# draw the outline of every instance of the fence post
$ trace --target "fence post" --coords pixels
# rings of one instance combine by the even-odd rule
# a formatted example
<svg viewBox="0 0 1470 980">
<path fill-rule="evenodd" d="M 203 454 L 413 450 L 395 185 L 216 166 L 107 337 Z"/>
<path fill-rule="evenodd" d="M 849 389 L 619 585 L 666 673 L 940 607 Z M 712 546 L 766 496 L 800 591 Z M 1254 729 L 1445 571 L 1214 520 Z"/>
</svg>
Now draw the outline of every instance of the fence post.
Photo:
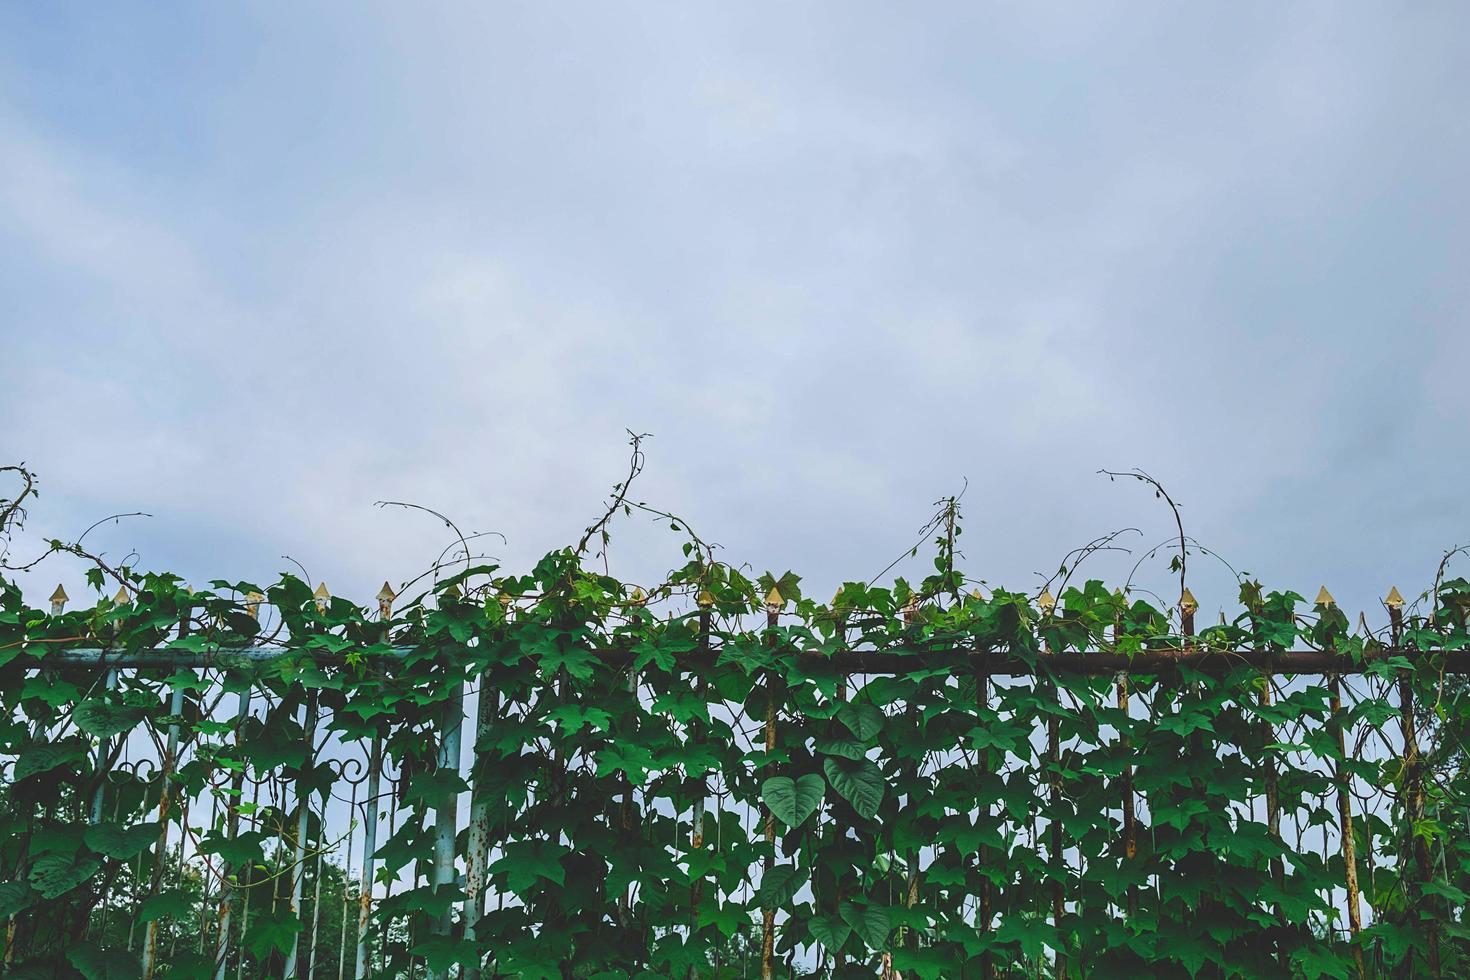
<svg viewBox="0 0 1470 980">
<path fill-rule="evenodd" d="M 303 720 L 303 736 L 306 753 L 295 789 L 298 808 L 296 838 L 293 855 L 290 911 L 299 918 L 302 907 L 307 834 L 309 822 L 309 800 L 308 771 L 314 767 L 315 731 L 318 720 L 318 692 L 313 689 L 307 691 Z M 293 980 L 297 976 L 300 929 L 292 935 L 283 974 L 284 980 Z M 326 613 L 332 595 L 323 581 L 314 592 L 313 597 L 319 613 Z"/>
<path fill-rule="evenodd" d="M 696 665 L 698 670 L 704 670 L 710 653 L 710 631 L 714 597 L 707 589 L 701 588 L 696 596 L 699 632 Z M 693 806 L 690 846 L 691 853 L 701 852 L 704 846 L 704 821 L 707 796 L 709 787 L 707 775 L 702 775 L 699 780 Z M 699 930 L 699 916 L 704 880 L 702 876 L 691 883 L 690 940 Z M 708 679 L 702 674 L 695 685 L 702 702 L 707 698 Z M 691 722 L 691 735 L 698 739 L 703 730 L 697 719 Z M 697 972 L 692 964 L 688 971 L 688 980 L 694 980 Z"/>
<path fill-rule="evenodd" d="M 1126 730 L 1121 734 L 1120 742 L 1124 759 L 1121 777 L 1123 804 L 1122 819 L 1123 841 L 1123 855 L 1126 862 L 1135 861 L 1137 854 L 1137 816 L 1131 757 L 1131 736 Z M 1129 724 L 1130 698 L 1128 675 L 1121 671 L 1116 677 L 1116 706 L 1124 716 L 1124 724 Z M 1137 915 L 1137 891 L 1134 885 L 1128 884 L 1125 896 L 1125 908 L 1127 917 L 1131 918 Z M 1113 644 L 1116 649 L 1124 634 L 1121 617 L 1113 625 Z M 1114 592 L 1119 599 L 1124 599 L 1120 589 Z"/>
<path fill-rule="evenodd" d="M 1417 876 L 1409 893 L 1411 910 L 1418 914 L 1422 894 L 1420 886 L 1432 878 L 1432 861 L 1425 840 L 1414 832 L 1414 827 L 1425 818 L 1425 801 L 1422 780 L 1422 763 L 1417 742 L 1412 669 L 1404 669 L 1399 673 L 1399 690 L 1407 804 L 1404 811 L 1409 824 L 1410 846 Z M 1394 586 L 1383 601 L 1389 610 L 1392 647 L 1402 653 L 1403 630 L 1402 609 L 1405 600 Z M 1438 944 L 1438 931 L 1432 920 L 1425 920 L 1428 965 L 1432 976 L 1438 978 L 1442 975 Z M 1431 600 L 1438 602 L 1438 595 Z"/>
<path fill-rule="evenodd" d="M 364 804 L 364 842 L 359 892 L 359 909 L 353 980 L 364 980 L 368 975 L 369 948 L 367 939 L 372 907 L 373 870 L 379 809 L 380 780 L 382 765 L 382 734 L 374 733 L 369 754 L 366 796 Z M 397 598 L 386 581 L 377 598 L 380 620 L 383 624 L 382 641 L 386 644 L 390 638 L 390 625 L 393 601 Z"/>
<path fill-rule="evenodd" d="M 444 787 L 436 803 L 435 843 L 431 882 L 435 895 L 451 886 L 455 883 L 455 855 L 458 791 L 452 787 Z M 436 770 L 441 775 L 450 771 L 458 778 L 464 710 L 464 679 L 460 675 L 452 686 L 439 723 L 439 744 L 436 756 Z M 439 935 L 448 935 L 452 929 L 453 907 L 448 904 L 432 931 Z M 454 603 L 460 596 L 459 590 L 452 585 L 441 594 L 441 602 Z M 446 974 L 426 967 L 426 980 L 443 980 Z M 462 669 L 459 662 L 448 665 L 448 669 L 458 672 Z"/>
<path fill-rule="evenodd" d="M 90 811 L 90 823 L 94 825 L 101 822 L 107 781 L 106 770 L 111 756 L 112 746 L 110 737 L 99 740 L 96 770 L 97 785 L 94 791 Z M 52 616 L 59 616 L 63 613 L 65 605 L 69 598 L 59 583 L 57 588 L 50 598 Z M 117 669 L 109 668 L 105 675 L 104 688 L 108 693 L 116 690 L 118 683 Z M 118 595 L 124 602 L 127 598 L 125 592 L 120 588 Z"/>
<path fill-rule="evenodd" d="M 1047 778 L 1051 811 L 1048 828 L 1049 850 L 1052 877 L 1051 900 L 1053 921 L 1059 943 L 1055 958 L 1055 974 L 1058 980 L 1067 980 L 1068 965 L 1063 936 L 1063 922 L 1065 915 L 1065 867 L 1063 849 L 1063 830 L 1060 818 L 1061 804 L 1059 717 L 1049 713 L 1047 723 L 1047 764 L 1051 771 Z M 1056 599 L 1044 588 L 1037 601 L 1044 617 L 1050 618 L 1056 605 Z M 1045 682 L 1045 686 L 1055 697 L 1060 708 L 1060 689 L 1054 678 Z M 1051 650 L 1044 644 L 1044 652 L 1050 654 Z M 1039 670 L 1036 683 L 1040 684 L 1041 674 Z"/>
<path fill-rule="evenodd" d="M 472 777 L 471 806 L 467 836 L 466 871 L 466 895 L 463 905 L 464 939 L 475 942 L 478 923 L 484 914 L 490 847 L 490 759 L 481 757 L 480 746 L 491 733 L 499 710 L 499 692 L 492 686 L 489 670 L 480 672 L 476 717 L 475 741 L 472 747 Z M 477 951 L 475 966 L 464 969 L 463 980 L 480 980 L 480 959 Z M 508 622 L 511 605 L 510 596 L 502 591 L 499 598 L 504 617 Z"/>
<path fill-rule="evenodd" d="M 1356 844 L 1351 807 L 1350 778 L 1345 769 L 1346 755 L 1346 741 L 1341 722 L 1342 699 L 1340 674 L 1335 672 L 1328 675 L 1330 716 L 1338 758 L 1334 773 L 1341 840 L 1341 851 L 1345 867 L 1345 883 L 1347 895 L 1347 909 L 1355 970 L 1360 980 L 1366 979 L 1366 965 L 1359 940 L 1362 927 L 1356 859 Z M 1336 607 L 1335 600 L 1323 585 L 1314 603 L 1324 611 Z"/>
<path fill-rule="evenodd" d="M 218 916 L 218 934 L 215 958 L 216 963 L 215 980 L 224 980 L 231 946 L 232 889 L 229 876 L 239 873 L 239 869 L 227 865 L 221 877 L 220 909 Z M 232 777 L 226 821 L 226 838 L 232 843 L 237 836 L 240 820 L 240 805 L 245 774 L 243 758 L 241 766 Z M 235 728 L 236 753 L 242 754 L 245 724 L 250 714 L 253 685 L 253 678 L 251 684 L 238 694 Z M 256 591 L 246 596 L 245 611 L 253 619 L 259 619 L 259 606 L 265 597 Z"/>
<path fill-rule="evenodd" d="M 775 750 L 777 743 L 776 675 L 774 671 L 767 669 L 765 673 L 766 703 L 764 731 L 767 771 L 772 772 L 769 756 Z M 763 927 L 762 945 L 761 980 L 774 980 L 775 909 L 770 907 L 762 908 Z M 764 836 L 767 845 L 763 860 L 763 883 L 774 867 L 776 831 L 774 816 L 763 799 L 761 806 L 761 814 L 764 824 Z M 786 603 L 774 585 L 765 598 L 770 645 L 774 647 L 778 641 L 774 632 L 777 627 L 779 614 Z"/>
<path fill-rule="evenodd" d="M 169 836 L 169 813 L 172 800 L 171 783 L 179 752 L 179 728 L 177 720 L 182 714 L 184 689 L 176 685 L 171 691 L 169 713 L 171 719 L 160 774 L 159 820 L 161 827 L 148 893 L 150 898 L 158 894 L 166 861 Z M 144 980 L 151 980 L 157 965 L 157 947 L 159 920 L 155 918 L 146 923 L 142 970 Z M 184 612 L 180 619 L 179 632 L 180 638 L 188 633 L 190 607 L 186 604 Z M 117 601 L 127 601 L 126 593 L 120 588 Z"/>
<path fill-rule="evenodd" d="M 306 755 L 301 774 L 298 778 L 295 792 L 298 810 L 292 873 L 292 891 L 289 910 L 299 918 L 302 909 L 309 815 L 310 790 L 307 782 L 309 769 L 314 767 L 314 742 L 319 710 L 317 689 L 307 691 L 303 731 Z M 298 955 L 300 931 L 293 934 L 285 965 L 284 980 L 294 980 L 298 972 Z"/>
</svg>

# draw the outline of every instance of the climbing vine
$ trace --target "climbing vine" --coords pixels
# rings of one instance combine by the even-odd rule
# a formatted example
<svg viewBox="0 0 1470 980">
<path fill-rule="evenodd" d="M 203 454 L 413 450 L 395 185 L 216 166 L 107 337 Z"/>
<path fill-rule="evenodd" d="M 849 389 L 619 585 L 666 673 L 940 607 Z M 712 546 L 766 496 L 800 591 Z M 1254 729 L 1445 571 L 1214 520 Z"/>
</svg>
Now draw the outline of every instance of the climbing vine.
<svg viewBox="0 0 1470 980">
<path fill-rule="evenodd" d="M 628 479 L 578 545 L 551 552 L 526 572 L 475 562 L 466 541 L 453 561 L 366 609 L 288 574 L 268 585 L 222 579 L 192 590 L 177 576 L 112 565 L 61 541 L 51 548 L 84 563 L 100 598 L 88 608 L 30 606 L 14 577 L 0 579 L 0 902 L 8 976 L 304 976 L 315 947 L 311 892 L 323 882 L 339 908 L 356 903 L 364 821 L 377 815 L 368 915 L 343 914 L 331 963 L 349 975 L 359 940 L 370 976 L 689 977 L 775 975 L 965 977 L 1316 977 L 1464 975 L 1470 964 L 1463 914 L 1470 897 L 1470 785 L 1462 746 L 1470 711 L 1459 683 L 1470 583 L 1440 575 L 1413 606 L 1392 602 L 1382 629 L 1354 628 L 1325 592 L 1315 600 L 1242 579 L 1235 618 L 1196 631 L 1187 582 L 1177 605 L 1067 574 L 1039 594 L 976 588 L 957 566 L 958 502 L 946 501 L 932 526 L 933 572 L 915 581 L 845 583 L 827 603 L 808 596 L 794 573 L 751 575 L 723 561 L 679 519 L 628 500 Z M 680 562 L 657 587 L 637 588 L 595 568 L 613 514 L 654 512 L 684 537 Z M 341 796 L 349 755 L 382 775 Z M 315 857 L 357 840 L 357 864 L 334 872 Z M 461 727 L 465 764 L 442 746 Z"/>
</svg>

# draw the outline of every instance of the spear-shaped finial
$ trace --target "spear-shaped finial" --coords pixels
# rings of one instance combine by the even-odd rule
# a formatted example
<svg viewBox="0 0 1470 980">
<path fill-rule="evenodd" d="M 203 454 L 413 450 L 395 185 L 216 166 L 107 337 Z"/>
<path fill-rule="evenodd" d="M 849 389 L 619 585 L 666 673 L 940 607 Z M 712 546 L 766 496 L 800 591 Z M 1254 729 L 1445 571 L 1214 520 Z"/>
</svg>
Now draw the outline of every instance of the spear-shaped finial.
<svg viewBox="0 0 1470 980">
<path fill-rule="evenodd" d="M 115 605 L 120 605 L 128 602 L 130 598 L 125 587 L 120 586 L 118 591 L 115 595 L 112 600 Z"/>
<path fill-rule="evenodd" d="M 1405 606 L 1405 600 L 1396 586 L 1392 586 L 1383 600 L 1384 604 L 1391 609 L 1397 609 Z"/>
<path fill-rule="evenodd" d="M 970 595 L 971 598 L 977 601 L 984 601 L 984 596 L 982 590 L 977 587 L 971 590 Z"/>
<path fill-rule="evenodd" d="M 1335 606 L 1336 603 L 1334 598 L 1324 586 L 1321 586 L 1314 601 L 1316 606 Z"/>
<path fill-rule="evenodd" d="M 702 609 L 710 609 L 715 603 L 715 598 L 711 592 L 706 588 L 701 587 L 696 597 L 696 604 Z"/>
<path fill-rule="evenodd" d="M 1046 614 L 1050 614 L 1056 605 L 1056 599 L 1045 587 L 1037 599 L 1037 606 Z"/>
<path fill-rule="evenodd" d="M 391 618 L 392 612 L 392 606 L 396 598 L 396 594 L 391 587 L 389 582 L 385 581 L 376 597 L 380 619 L 387 620 Z"/>
<path fill-rule="evenodd" d="M 1179 603 L 1180 610 L 1187 615 L 1191 615 L 1198 610 L 1199 606 L 1197 601 L 1190 590 L 1186 587 L 1182 591 Z"/>
<path fill-rule="evenodd" d="M 785 600 L 780 593 L 777 587 L 774 584 L 765 598 L 765 605 L 769 613 L 773 615 L 779 613 L 785 605 Z"/>
<path fill-rule="evenodd" d="M 54 592 L 50 597 L 51 611 L 51 616 L 59 616 L 63 614 L 65 604 L 70 600 L 62 585 L 59 583 Z"/>
<path fill-rule="evenodd" d="M 323 581 L 312 594 L 319 613 L 325 613 L 331 596 L 330 592 Z"/>
<path fill-rule="evenodd" d="M 263 594 L 257 591 L 252 591 L 246 595 L 245 608 L 246 612 L 251 618 L 259 620 L 259 609 L 265 598 Z"/>
<path fill-rule="evenodd" d="M 635 586 L 633 591 L 630 596 L 629 601 L 630 605 L 641 607 L 647 603 L 647 596 L 644 590 L 639 586 Z"/>
</svg>

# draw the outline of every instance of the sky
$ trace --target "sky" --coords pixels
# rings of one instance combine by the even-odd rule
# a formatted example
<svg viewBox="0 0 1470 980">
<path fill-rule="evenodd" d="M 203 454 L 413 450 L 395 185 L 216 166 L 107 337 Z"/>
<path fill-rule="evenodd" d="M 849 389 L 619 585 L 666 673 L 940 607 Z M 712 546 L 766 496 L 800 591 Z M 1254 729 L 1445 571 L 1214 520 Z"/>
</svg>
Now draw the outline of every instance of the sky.
<svg viewBox="0 0 1470 980">
<path fill-rule="evenodd" d="M 820 597 L 844 580 L 866 580 L 911 546 L 938 498 L 965 489 L 964 567 L 989 583 L 1034 590 L 1070 549 L 1114 528 L 1138 528 L 1089 570 L 1114 582 L 1174 530 L 1170 512 L 1143 486 L 1096 473 L 1142 466 L 1179 500 L 1187 531 L 1239 570 L 1310 596 L 1325 583 L 1353 615 L 1395 584 L 1412 594 L 1428 586 L 1443 550 L 1470 541 L 1470 405 L 1462 375 L 1470 359 L 1469 8 L 1462 4 L 812 4 L 3 4 L 0 13 L 0 462 L 27 462 L 42 486 L 12 561 L 118 511 L 151 513 L 90 532 L 89 547 L 187 577 L 267 580 L 298 562 L 335 592 L 368 604 L 384 578 L 400 583 L 431 563 L 449 539 L 432 517 L 373 503 L 412 500 L 485 532 L 489 553 L 517 571 L 579 536 L 627 465 L 627 430 L 651 434 L 635 497 L 682 515 L 734 565 L 801 573 Z M 636 518 L 614 526 L 612 571 L 646 582 L 682 562 L 676 534 Z M 1190 570 L 1204 618 L 1233 607 L 1232 577 L 1221 562 L 1198 556 Z M 37 603 L 60 581 L 82 597 L 80 566 L 53 560 L 20 580 Z M 1167 592 L 1168 568 L 1154 559 L 1138 579 Z"/>
</svg>

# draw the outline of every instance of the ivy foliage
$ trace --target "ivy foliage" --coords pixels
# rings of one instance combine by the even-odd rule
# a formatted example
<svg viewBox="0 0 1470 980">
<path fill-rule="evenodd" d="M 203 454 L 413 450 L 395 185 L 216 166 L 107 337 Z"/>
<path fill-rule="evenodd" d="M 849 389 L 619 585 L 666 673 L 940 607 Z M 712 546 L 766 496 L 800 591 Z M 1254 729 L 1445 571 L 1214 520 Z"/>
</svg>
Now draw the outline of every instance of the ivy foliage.
<svg viewBox="0 0 1470 980">
<path fill-rule="evenodd" d="M 460 568 L 384 617 L 287 575 L 266 587 L 225 579 L 193 592 L 175 575 L 118 570 L 119 598 L 58 615 L 28 605 L 16 582 L 0 579 L 0 755 L 0 912 L 11 924 L 7 955 L 13 975 L 135 976 L 148 921 L 189 924 L 200 904 L 171 895 L 167 863 L 183 851 L 206 867 L 202 892 L 239 910 L 243 892 L 263 896 L 233 918 L 231 950 L 253 976 L 275 975 L 306 925 L 281 883 L 295 872 L 282 855 L 335 847 L 346 829 L 328 816 L 345 759 L 380 746 L 386 774 L 371 925 L 376 975 L 408 975 L 411 964 L 509 977 L 684 977 L 754 969 L 768 918 L 778 969 L 872 978 L 887 954 L 904 976 L 1333 977 L 1466 973 L 1470 811 L 1461 739 L 1470 710 L 1443 664 L 1470 641 L 1463 623 L 1470 583 L 1438 582 L 1398 635 L 1353 633 L 1337 608 L 1245 582 L 1236 619 L 1183 637 L 1176 613 L 1095 581 L 1061 587 L 1055 605 L 1000 588 L 980 595 L 955 571 L 952 526 L 926 579 L 883 587 L 848 582 L 827 605 L 806 596 L 796 575 L 748 577 L 690 541 L 682 564 L 651 595 L 590 568 L 577 548 L 552 551 L 524 575 L 487 565 Z M 1323 677 L 1285 678 L 1247 667 L 1119 677 L 1054 670 L 1054 658 L 1180 649 L 1328 651 L 1350 672 L 1338 709 Z M 456 867 L 468 871 L 485 841 L 483 909 L 466 903 L 470 877 L 433 885 L 440 807 L 464 793 L 481 811 L 479 828 L 456 827 Z M 1348 930 L 1338 794 L 1349 783 L 1364 924 L 1355 939 Z M 469 768 L 441 765 L 438 745 L 466 690 L 480 717 L 465 727 Z M 164 958 L 158 976 L 213 977 L 216 920 L 208 919 L 203 956 Z M 1404 692 L 1418 705 L 1418 756 L 1398 736 Z M 851 650 L 892 655 L 895 670 L 854 674 Z M 148 651 L 156 665 L 110 671 L 108 659 Z M 1020 673 L 990 676 L 986 657 L 1022 665 Z M 176 738 L 177 765 L 155 763 Z M 132 940 L 102 920 L 135 924 Z M 254 710 L 230 714 L 243 694 Z"/>
</svg>

